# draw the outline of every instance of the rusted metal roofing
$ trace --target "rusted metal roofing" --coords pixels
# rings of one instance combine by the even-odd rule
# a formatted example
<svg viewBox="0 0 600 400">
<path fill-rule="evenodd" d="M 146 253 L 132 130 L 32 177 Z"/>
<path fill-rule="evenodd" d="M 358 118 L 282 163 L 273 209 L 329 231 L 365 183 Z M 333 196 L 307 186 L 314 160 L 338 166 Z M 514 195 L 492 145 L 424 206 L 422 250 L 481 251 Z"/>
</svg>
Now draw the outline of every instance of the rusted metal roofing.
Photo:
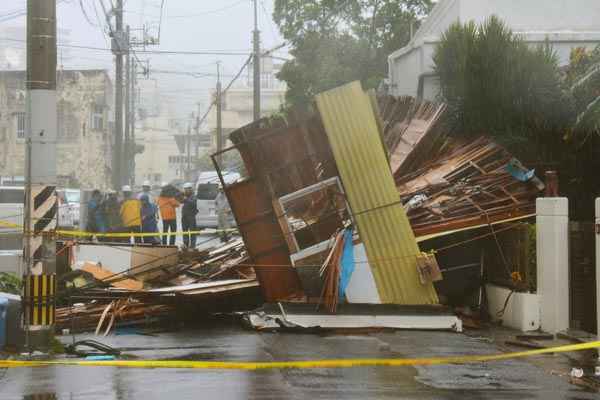
<svg viewBox="0 0 600 400">
<path fill-rule="evenodd" d="M 416 261 L 419 249 L 399 196 L 378 131 L 376 119 L 369 97 L 364 93 L 359 82 L 354 82 L 347 85 L 322 93 L 316 97 L 317 104 L 352 211 L 371 266 L 381 300 L 385 303 L 408 304 L 430 304 L 439 302 L 432 284 L 423 285 L 419 282 Z"/>
</svg>

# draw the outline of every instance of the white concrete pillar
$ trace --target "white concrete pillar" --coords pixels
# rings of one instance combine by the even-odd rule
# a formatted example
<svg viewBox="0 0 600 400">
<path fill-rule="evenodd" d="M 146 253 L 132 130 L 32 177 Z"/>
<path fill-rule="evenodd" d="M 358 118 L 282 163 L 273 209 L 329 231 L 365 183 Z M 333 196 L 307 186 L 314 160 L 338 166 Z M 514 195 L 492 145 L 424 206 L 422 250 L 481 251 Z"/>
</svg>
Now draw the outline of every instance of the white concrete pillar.
<svg viewBox="0 0 600 400">
<path fill-rule="evenodd" d="M 597 315 L 597 335 L 600 340 L 600 198 L 597 198 L 595 204 L 595 214 L 596 218 L 595 223 L 595 227 L 596 259 L 596 293 Z"/>
<path fill-rule="evenodd" d="M 540 298 L 540 308 L 541 330 L 554 334 L 569 329 L 569 239 L 568 198 L 556 198 L 538 198 L 536 203 L 537 243 L 537 291 Z"/>
</svg>

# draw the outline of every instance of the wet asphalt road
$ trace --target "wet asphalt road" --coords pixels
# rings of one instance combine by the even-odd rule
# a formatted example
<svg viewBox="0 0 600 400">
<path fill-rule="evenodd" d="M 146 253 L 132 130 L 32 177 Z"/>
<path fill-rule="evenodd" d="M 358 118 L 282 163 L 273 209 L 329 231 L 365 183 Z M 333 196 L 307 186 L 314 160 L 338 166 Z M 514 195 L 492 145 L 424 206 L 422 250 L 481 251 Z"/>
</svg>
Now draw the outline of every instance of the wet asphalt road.
<svg viewBox="0 0 600 400">
<path fill-rule="evenodd" d="M 0 370 L 0 399 L 67 399 L 72 400 L 173 399 L 448 399 L 599 399 L 599 394 L 586 392 L 569 384 L 565 378 L 554 376 L 522 360 L 464 366 L 380 367 L 345 369 L 268 370 L 255 372 L 222 370 L 142 370 L 107 367 L 59 367 Z M 386 333 L 357 336 L 322 336 L 250 332 L 229 323 L 191 331 L 160 334 L 156 336 L 125 334 L 99 339 L 116 347 L 141 347 L 154 349 L 128 352 L 142 359 L 174 359 L 243 361 L 301 360 L 335 358 L 417 357 L 491 353 L 498 352 L 489 342 L 459 334 L 438 332 L 408 332 Z M 196 348 L 159 350 L 158 347 L 187 346 Z M 71 337 L 62 337 L 67 343 Z M 78 334 L 77 340 L 85 338 Z"/>
</svg>

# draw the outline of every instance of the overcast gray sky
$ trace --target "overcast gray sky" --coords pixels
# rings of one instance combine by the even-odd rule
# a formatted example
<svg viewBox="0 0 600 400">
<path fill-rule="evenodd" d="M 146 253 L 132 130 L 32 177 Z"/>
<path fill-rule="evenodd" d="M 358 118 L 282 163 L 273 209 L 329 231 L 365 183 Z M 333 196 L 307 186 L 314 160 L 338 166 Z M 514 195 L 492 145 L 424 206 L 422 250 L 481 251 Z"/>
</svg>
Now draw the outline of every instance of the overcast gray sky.
<svg viewBox="0 0 600 400">
<path fill-rule="evenodd" d="M 250 52 L 252 45 L 253 13 L 252 0 L 164 0 L 160 46 L 149 46 L 147 50 L 192 51 L 217 51 Z M 106 48 L 110 47 L 107 33 L 107 27 L 101 5 L 101 1 L 110 9 L 110 0 L 58 0 L 57 13 L 58 27 L 68 32 L 64 40 L 73 45 Z M 151 69 L 177 72 L 216 73 L 216 60 L 222 61 L 225 83 L 240 69 L 247 57 L 242 55 L 154 55 L 138 54 L 141 60 L 150 59 Z M 150 79 L 155 79 L 165 99 L 176 102 L 176 111 L 179 117 L 190 113 L 194 103 L 200 101 L 206 106 L 208 90 L 214 86 L 216 80 L 214 76 L 200 78 L 178 75 L 153 73 Z M 125 23 L 136 29 L 146 23 L 152 35 L 158 34 L 162 0 L 125 0 Z M 109 51 L 67 48 L 60 48 L 59 59 L 65 68 L 98 68 L 113 69 L 113 57 Z M 263 48 L 270 48 L 283 42 L 271 17 L 274 0 L 259 0 L 259 17 Z M 0 5 L 0 33 L 4 27 L 20 27 L 25 30 L 25 16 L 12 16 L 20 10 L 25 10 L 26 0 L 1 0 Z M 16 46 L 20 44 L 0 40 L 0 46 Z"/>
</svg>

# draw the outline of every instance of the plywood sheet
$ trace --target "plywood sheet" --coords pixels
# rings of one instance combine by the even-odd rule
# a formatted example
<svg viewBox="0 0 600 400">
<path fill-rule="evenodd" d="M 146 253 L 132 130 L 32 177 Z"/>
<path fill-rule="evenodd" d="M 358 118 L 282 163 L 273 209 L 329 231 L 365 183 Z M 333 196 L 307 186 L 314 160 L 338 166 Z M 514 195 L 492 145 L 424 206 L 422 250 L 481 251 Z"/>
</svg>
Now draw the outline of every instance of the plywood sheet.
<svg viewBox="0 0 600 400">
<path fill-rule="evenodd" d="M 381 300 L 385 303 L 408 304 L 430 304 L 439 302 L 432 284 L 423 285 L 419 282 L 416 261 L 419 249 L 410 225 L 399 197 L 379 135 L 375 116 L 369 99 L 362 89 L 359 82 L 355 82 L 323 93 L 316 97 L 317 104 L 352 211 L 371 266 Z"/>
</svg>

